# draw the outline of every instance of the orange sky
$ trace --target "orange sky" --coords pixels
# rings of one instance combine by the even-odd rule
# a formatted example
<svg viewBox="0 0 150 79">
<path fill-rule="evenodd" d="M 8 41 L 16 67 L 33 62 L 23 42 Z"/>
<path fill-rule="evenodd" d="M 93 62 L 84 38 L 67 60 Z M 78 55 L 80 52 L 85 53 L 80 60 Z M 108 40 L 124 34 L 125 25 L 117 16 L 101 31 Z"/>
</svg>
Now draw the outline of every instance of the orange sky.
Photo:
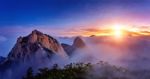
<svg viewBox="0 0 150 79">
<path fill-rule="evenodd" d="M 93 28 L 85 28 L 71 29 L 66 29 L 69 31 L 64 32 L 63 30 L 61 33 L 62 35 L 67 36 L 89 36 L 93 35 L 97 36 L 101 36 L 114 35 L 112 34 L 116 31 L 111 27 L 105 28 L 95 27 Z M 139 35 L 150 35 L 150 32 L 148 27 L 127 27 L 129 28 L 125 27 L 127 28 L 123 28 L 121 31 L 126 35 L 138 36 Z"/>
</svg>

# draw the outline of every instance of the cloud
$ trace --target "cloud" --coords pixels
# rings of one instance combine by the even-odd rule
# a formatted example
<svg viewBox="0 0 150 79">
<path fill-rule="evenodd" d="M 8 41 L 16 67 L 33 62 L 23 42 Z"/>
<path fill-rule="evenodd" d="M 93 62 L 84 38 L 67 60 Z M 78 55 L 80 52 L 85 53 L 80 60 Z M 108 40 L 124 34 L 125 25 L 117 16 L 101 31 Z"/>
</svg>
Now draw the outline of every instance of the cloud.
<svg viewBox="0 0 150 79">
<path fill-rule="evenodd" d="M 12 37 L 10 38 L 14 37 L 16 38 L 20 36 L 25 36 L 29 34 L 29 32 L 30 34 L 32 30 L 36 29 L 46 34 L 50 34 L 48 35 L 59 37 L 59 36 L 62 37 L 69 36 L 67 37 L 78 36 L 89 36 L 94 35 L 98 36 L 109 35 L 112 31 L 112 29 L 105 28 L 99 27 L 97 27 L 93 26 L 92 28 L 88 26 L 86 27 L 82 26 L 84 27 L 77 27 L 79 28 L 71 27 L 60 27 L 44 26 L 34 26 L 30 27 L 20 26 L 15 26 L 13 27 L 4 27 L 0 29 L 0 35 L 2 35 L 1 38 L 1 40 L 5 40 L 5 37 L 9 38 Z M 146 27 L 134 27 L 132 28 L 136 28 L 140 29 L 140 32 L 143 36 L 144 33 L 144 35 L 148 35 L 150 34 L 149 31 L 146 30 L 150 29 L 147 25 Z M 138 33 L 134 33 L 136 35 L 140 33 Z"/>
<path fill-rule="evenodd" d="M 95 32 L 93 33 L 98 32 L 100 32 L 105 33 L 103 32 L 108 33 L 106 32 L 110 31 L 110 29 L 106 29 L 94 28 L 86 28 L 81 30 L 84 30 L 82 31 L 91 32 Z"/>
</svg>

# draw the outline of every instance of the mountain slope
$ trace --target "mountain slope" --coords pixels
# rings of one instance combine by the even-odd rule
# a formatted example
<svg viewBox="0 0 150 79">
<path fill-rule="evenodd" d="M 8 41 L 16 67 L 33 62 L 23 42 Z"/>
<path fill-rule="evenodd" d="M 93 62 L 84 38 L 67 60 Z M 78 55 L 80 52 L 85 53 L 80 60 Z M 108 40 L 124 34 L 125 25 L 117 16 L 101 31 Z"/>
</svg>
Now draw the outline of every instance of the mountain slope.
<svg viewBox="0 0 150 79">
<path fill-rule="evenodd" d="M 58 41 L 54 38 L 46 34 L 43 34 L 43 33 L 36 30 L 35 29 L 32 33 L 27 36 L 18 38 L 16 43 L 10 52 L 8 56 L 3 63 L 0 64 L 0 79 L 21 79 L 21 78 L 24 74 L 26 72 L 27 68 L 31 67 L 36 70 L 36 69 L 45 67 L 49 67 L 58 61 L 62 60 L 68 57 L 67 55 Z M 10 77 L 6 75 L 12 75 Z M 11 73 L 14 72 L 16 73 Z M 2 76 L 1 74 L 2 72 Z M 3 75 L 4 73 L 5 75 Z"/>
<path fill-rule="evenodd" d="M 80 38 L 82 37 L 76 37 L 74 40 L 73 45 L 72 46 L 76 48 L 84 48 L 86 45 L 84 41 L 82 41 L 84 40 Z"/>
<path fill-rule="evenodd" d="M 44 51 L 47 52 L 47 55 L 57 54 L 64 55 L 65 53 L 63 51 L 61 46 L 57 40 L 50 36 L 42 33 L 36 30 L 35 30 L 33 31 L 32 32 L 32 33 L 25 37 L 19 37 L 16 44 L 15 45 L 12 49 L 8 56 L 8 59 L 14 60 L 16 59 L 20 59 L 20 58 L 22 59 L 30 57 L 32 55 L 37 54 L 36 52 L 40 50 L 40 51 Z"/>
<path fill-rule="evenodd" d="M 81 49 L 86 47 L 86 45 L 84 41 L 82 41 L 84 40 L 80 38 L 82 37 L 76 37 L 74 40 L 72 45 L 65 44 L 63 43 L 61 44 L 64 49 L 68 55 L 72 55 L 71 54 L 78 49 Z"/>
</svg>

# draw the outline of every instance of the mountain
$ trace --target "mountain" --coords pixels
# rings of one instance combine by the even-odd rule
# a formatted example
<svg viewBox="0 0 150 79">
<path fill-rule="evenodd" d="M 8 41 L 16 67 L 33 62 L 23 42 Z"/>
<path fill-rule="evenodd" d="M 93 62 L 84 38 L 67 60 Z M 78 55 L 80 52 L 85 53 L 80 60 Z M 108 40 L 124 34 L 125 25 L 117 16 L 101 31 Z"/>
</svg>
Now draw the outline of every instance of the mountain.
<svg viewBox="0 0 150 79">
<path fill-rule="evenodd" d="M 46 53 L 48 56 L 52 56 L 50 55 L 55 54 L 62 55 L 62 56 L 66 54 L 64 53 L 62 48 L 58 41 L 52 37 L 46 34 L 43 34 L 43 33 L 36 30 L 33 30 L 35 31 L 31 31 L 33 32 L 27 36 L 23 37 L 19 37 L 16 44 L 15 45 L 10 52 L 8 56 L 8 59 L 13 60 L 27 59 L 31 57 L 33 56 L 31 55 L 39 54 L 44 51 L 44 52 L 48 52 Z M 39 52 L 40 51 L 42 52 Z"/>
<path fill-rule="evenodd" d="M 76 37 L 74 40 L 72 45 L 65 44 L 63 43 L 61 44 L 64 49 L 68 55 L 71 55 L 75 50 L 84 48 L 85 46 L 86 48 L 86 45 L 84 41 L 83 41 L 81 37 Z"/>
<path fill-rule="evenodd" d="M 0 79 L 21 79 L 21 78 L 29 67 L 31 67 L 35 70 L 39 68 L 48 67 L 49 67 L 54 64 L 68 57 L 68 56 L 65 52 L 60 43 L 54 38 L 37 30 L 33 30 L 29 35 L 22 37 L 20 37 L 18 38 L 16 43 L 8 55 L 8 56 L 3 63 L 0 64 L 0 75 Z M 7 75 L 11 75 L 11 77 L 7 76 Z M 1 76 L 1 73 L 4 73 L 2 74 Z M 17 73 L 19 74 L 14 74 Z M 16 73 L 13 73 L 14 72 Z"/>
<path fill-rule="evenodd" d="M 100 61 L 106 61 L 111 63 L 109 64 L 114 64 L 119 62 L 119 64 L 117 65 L 123 66 L 129 68 L 146 69 L 150 69 L 150 65 L 149 63 L 150 59 L 149 55 L 150 55 L 149 51 L 150 47 L 150 40 L 149 42 L 150 37 L 148 36 L 127 36 L 121 41 L 114 39 L 111 38 L 113 37 L 103 36 L 82 37 L 70 38 L 74 39 L 72 45 L 67 44 L 63 43 L 60 44 L 56 39 L 48 35 L 36 30 L 33 31 L 29 35 L 22 37 L 18 38 L 16 43 L 10 52 L 7 58 L 0 57 L 0 62 L 3 61 L 0 64 L 0 79 L 21 79 L 21 78 L 29 67 L 32 67 L 36 72 L 39 68 L 43 68 L 47 67 L 50 68 L 55 64 L 62 66 L 67 63 L 81 62 L 85 63 L 88 62 L 92 63 L 96 63 Z M 67 39 L 69 38 L 65 38 L 63 39 Z M 145 64 L 147 65 L 142 65 Z"/>
<path fill-rule="evenodd" d="M 76 48 L 84 48 L 86 45 L 82 39 L 80 38 L 82 37 L 76 37 L 74 40 L 73 45 L 72 46 Z"/>
</svg>

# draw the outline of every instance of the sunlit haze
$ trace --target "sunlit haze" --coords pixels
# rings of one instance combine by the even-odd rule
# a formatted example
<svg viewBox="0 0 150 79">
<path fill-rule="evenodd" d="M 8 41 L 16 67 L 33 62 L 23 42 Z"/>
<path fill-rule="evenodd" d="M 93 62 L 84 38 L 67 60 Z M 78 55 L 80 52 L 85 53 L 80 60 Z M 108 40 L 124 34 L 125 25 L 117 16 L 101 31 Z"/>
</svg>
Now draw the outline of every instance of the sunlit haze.
<svg viewBox="0 0 150 79">
<path fill-rule="evenodd" d="M 8 52 L 9 52 L 19 36 L 24 36 L 29 34 L 32 30 L 36 29 L 47 34 L 58 37 L 67 37 L 82 36 L 86 36 L 86 37 L 94 35 L 97 36 L 111 36 L 115 38 L 120 38 L 125 37 L 125 35 L 139 36 L 140 35 L 150 35 L 150 31 L 149 33 L 150 27 L 150 11 L 149 6 L 150 0 L 45 0 L 47 1 L 39 0 L 6 0 L 1 0 L 0 3 L 0 41 L 1 47 L 0 45 L 0 50 L 2 50 L 0 54 L 1 55 L 7 56 Z"/>
<path fill-rule="evenodd" d="M 121 38 L 123 35 L 123 25 L 117 24 L 116 25 L 115 24 L 113 28 L 112 28 L 114 32 L 114 36 L 117 38 Z"/>
</svg>

